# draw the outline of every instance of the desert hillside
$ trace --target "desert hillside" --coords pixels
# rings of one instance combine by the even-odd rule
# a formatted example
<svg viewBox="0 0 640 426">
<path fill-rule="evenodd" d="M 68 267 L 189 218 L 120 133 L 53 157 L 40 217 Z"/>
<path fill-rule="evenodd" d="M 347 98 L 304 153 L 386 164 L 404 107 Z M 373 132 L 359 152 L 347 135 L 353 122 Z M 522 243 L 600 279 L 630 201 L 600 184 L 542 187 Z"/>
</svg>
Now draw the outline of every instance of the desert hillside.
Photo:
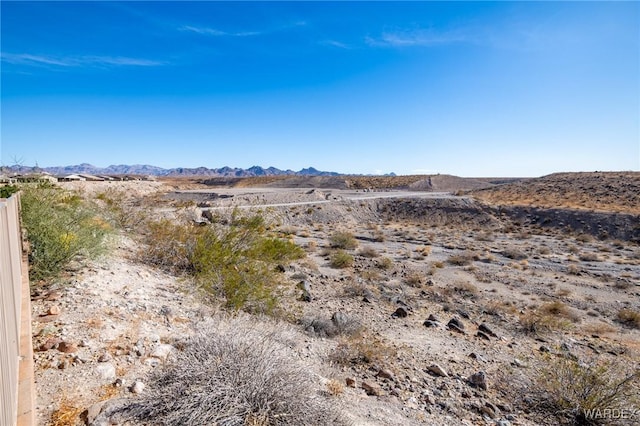
<svg viewBox="0 0 640 426">
<path fill-rule="evenodd" d="M 533 179 L 528 179 L 513 183 L 481 189 L 473 192 L 473 196 L 496 205 L 521 205 L 548 208 L 562 208 L 640 214 L 640 172 L 583 172 L 579 173 L 559 173 Z"/>
</svg>

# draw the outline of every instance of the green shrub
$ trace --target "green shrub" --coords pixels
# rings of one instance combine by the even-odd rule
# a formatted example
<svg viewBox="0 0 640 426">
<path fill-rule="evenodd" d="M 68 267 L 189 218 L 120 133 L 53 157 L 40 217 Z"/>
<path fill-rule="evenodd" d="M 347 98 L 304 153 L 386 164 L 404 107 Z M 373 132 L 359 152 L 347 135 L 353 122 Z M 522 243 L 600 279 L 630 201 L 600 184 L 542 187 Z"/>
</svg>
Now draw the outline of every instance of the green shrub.
<svg viewBox="0 0 640 426">
<path fill-rule="evenodd" d="M 36 186 L 24 185 L 21 189 L 22 220 L 29 246 L 30 279 L 35 282 L 57 277 L 71 261 L 98 255 L 104 248 L 104 240 L 111 227 L 98 214 L 96 208 L 85 201 L 78 195 L 47 184 L 40 184 Z"/>
<path fill-rule="evenodd" d="M 331 267 L 340 269 L 345 268 L 352 266 L 354 261 L 353 256 L 343 250 L 337 250 L 330 255 L 330 265 Z"/>
<path fill-rule="evenodd" d="M 359 245 L 353 234 L 343 231 L 339 231 L 333 233 L 330 237 L 330 244 L 332 248 L 345 249 L 354 249 Z"/>
<path fill-rule="evenodd" d="M 294 260 L 304 257 L 304 251 L 291 241 L 277 238 L 268 230 L 262 215 L 242 216 L 235 210 L 228 221 L 217 222 L 209 226 L 196 226 L 192 224 L 181 224 L 165 220 L 150 223 L 146 236 L 147 247 L 141 253 L 142 258 L 148 262 L 162 267 L 174 273 L 184 273 L 192 275 L 203 289 L 209 293 L 223 296 L 228 307 L 237 310 L 242 309 L 253 312 L 272 313 L 277 305 L 277 296 L 276 292 L 279 282 L 275 266 L 289 263 Z"/>
<path fill-rule="evenodd" d="M 13 185 L 6 185 L 4 186 L 0 186 L 0 198 L 8 198 L 19 190 L 17 186 Z"/>
</svg>

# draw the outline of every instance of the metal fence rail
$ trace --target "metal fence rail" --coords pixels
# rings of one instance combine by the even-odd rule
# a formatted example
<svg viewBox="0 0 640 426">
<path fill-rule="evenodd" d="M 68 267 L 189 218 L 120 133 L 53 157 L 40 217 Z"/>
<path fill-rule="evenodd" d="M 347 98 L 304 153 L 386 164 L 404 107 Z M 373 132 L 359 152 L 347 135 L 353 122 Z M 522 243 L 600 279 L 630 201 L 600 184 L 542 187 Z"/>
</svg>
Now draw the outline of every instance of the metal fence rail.
<svg viewBox="0 0 640 426">
<path fill-rule="evenodd" d="M 27 265 L 23 250 L 20 222 L 20 200 L 18 193 L 7 199 L 0 199 L 0 379 L 0 425 L 34 425 L 33 398 L 33 363 L 32 356 L 30 300 Z"/>
</svg>

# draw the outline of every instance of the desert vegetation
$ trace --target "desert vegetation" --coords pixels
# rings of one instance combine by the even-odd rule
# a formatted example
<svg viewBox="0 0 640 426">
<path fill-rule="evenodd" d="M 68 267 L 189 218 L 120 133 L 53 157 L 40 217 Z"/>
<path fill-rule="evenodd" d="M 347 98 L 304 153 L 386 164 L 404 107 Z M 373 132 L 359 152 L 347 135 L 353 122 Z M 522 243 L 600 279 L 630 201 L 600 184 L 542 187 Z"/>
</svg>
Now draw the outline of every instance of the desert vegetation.
<svg viewBox="0 0 640 426">
<path fill-rule="evenodd" d="M 37 363 L 41 380 L 56 384 L 43 390 L 56 418 L 78 418 L 78 408 L 89 408 L 103 396 L 109 401 L 98 413 L 104 419 L 124 416 L 133 424 L 176 424 L 200 417 L 210 423 L 267 424 L 323 424 L 321 418 L 353 424 L 469 424 L 496 422 L 515 424 L 634 424 L 635 418 L 611 419 L 604 410 L 617 410 L 629 416 L 637 410 L 638 305 L 640 251 L 635 240 L 612 239 L 532 220 L 480 205 L 468 198 L 358 198 L 360 193 L 330 189 L 246 190 L 235 187 L 217 198 L 193 195 L 195 202 L 154 189 L 143 195 L 106 188 L 74 194 L 67 202 L 99 207 L 100 218 L 112 229 L 114 258 L 104 257 L 88 263 L 83 275 L 42 295 L 35 303 Z M 64 334 L 48 323 L 59 305 L 66 322 Z M 95 398 L 68 388 L 61 399 L 60 387 L 73 387 L 95 386 Z M 303 199 L 304 206 L 285 205 Z M 102 371 L 111 364 L 113 375 Z"/>
</svg>

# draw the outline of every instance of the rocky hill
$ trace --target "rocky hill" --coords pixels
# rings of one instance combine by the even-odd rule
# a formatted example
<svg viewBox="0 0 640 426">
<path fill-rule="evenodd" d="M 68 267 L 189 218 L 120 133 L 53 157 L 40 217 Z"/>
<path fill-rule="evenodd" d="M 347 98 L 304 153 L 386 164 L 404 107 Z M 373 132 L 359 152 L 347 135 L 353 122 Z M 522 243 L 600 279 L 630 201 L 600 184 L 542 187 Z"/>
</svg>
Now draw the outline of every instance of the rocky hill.
<svg viewBox="0 0 640 426">
<path fill-rule="evenodd" d="M 541 208 L 559 208 L 623 213 L 640 215 L 640 172 L 581 172 L 579 173 L 558 173 L 538 178 L 522 180 L 517 182 L 473 191 L 472 196 L 495 205 L 506 205 L 533 206 Z"/>
</svg>

